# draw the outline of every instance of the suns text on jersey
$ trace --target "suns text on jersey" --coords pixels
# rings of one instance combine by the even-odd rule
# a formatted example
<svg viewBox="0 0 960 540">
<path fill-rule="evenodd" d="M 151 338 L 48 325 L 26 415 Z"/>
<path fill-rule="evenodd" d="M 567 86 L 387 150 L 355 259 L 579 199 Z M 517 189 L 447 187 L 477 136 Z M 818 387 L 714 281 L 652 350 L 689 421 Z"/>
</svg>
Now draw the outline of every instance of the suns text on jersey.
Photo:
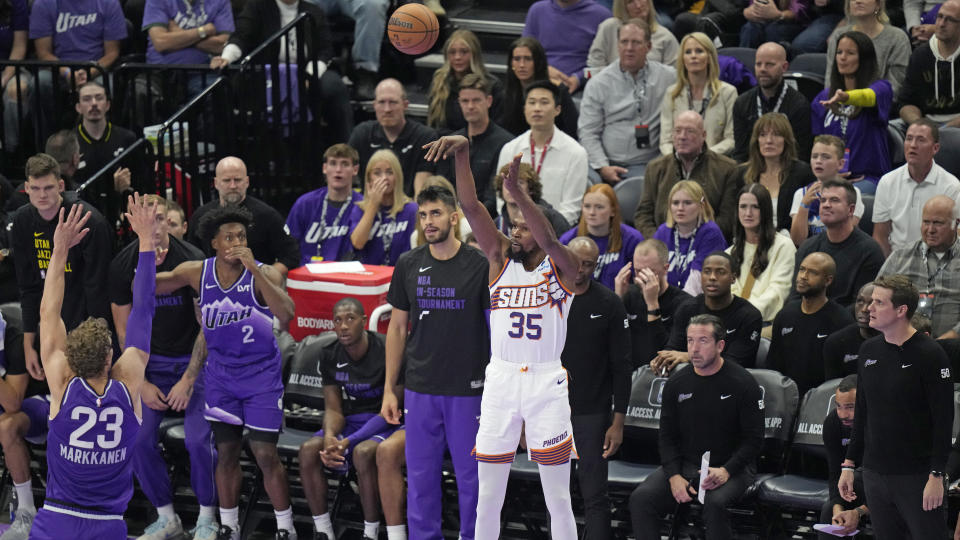
<svg viewBox="0 0 960 540">
<path fill-rule="evenodd" d="M 560 307 L 569 295 L 559 284 L 556 279 L 545 276 L 544 280 L 536 284 L 527 286 L 511 286 L 505 285 L 497 287 L 491 296 L 491 309 L 520 308 L 537 308 L 548 304 Z"/>
</svg>

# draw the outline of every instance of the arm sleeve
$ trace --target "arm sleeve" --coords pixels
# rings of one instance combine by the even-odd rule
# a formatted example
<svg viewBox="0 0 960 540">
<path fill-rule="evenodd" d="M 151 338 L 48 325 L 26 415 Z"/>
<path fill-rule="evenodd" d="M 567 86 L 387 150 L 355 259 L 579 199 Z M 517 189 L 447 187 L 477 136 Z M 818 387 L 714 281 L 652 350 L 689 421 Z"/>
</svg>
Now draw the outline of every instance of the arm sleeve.
<svg viewBox="0 0 960 540">
<path fill-rule="evenodd" d="M 727 83 L 721 83 L 719 94 L 717 98 L 717 103 L 713 106 L 721 109 L 720 113 L 723 120 L 723 131 L 720 140 L 714 145 L 710 149 L 719 154 L 725 155 L 734 149 L 734 126 L 733 111 L 734 103 L 737 97 L 736 89 L 731 85 Z"/>
<path fill-rule="evenodd" d="M 848 91 L 848 99 L 843 103 L 859 107 L 872 107 L 876 106 L 876 94 L 872 89 L 867 88 L 865 89 L 856 89 Z"/>
<path fill-rule="evenodd" d="M 359 443 L 369 439 L 373 436 L 385 430 L 389 425 L 383 416 L 377 414 L 371 418 L 355 432 L 346 437 L 350 440 L 349 448 L 353 448 Z"/>
<path fill-rule="evenodd" d="M 599 87 L 602 81 L 595 80 L 584 89 L 583 96 L 581 103 L 578 124 L 578 134 L 580 142 L 586 151 L 590 168 L 597 169 L 609 165 L 609 161 L 605 153 L 601 140 L 601 134 L 604 128 L 604 113 L 602 97 L 612 89 Z"/>
<path fill-rule="evenodd" d="M 608 356 L 611 363 L 611 372 L 613 376 L 613 398 L 614 412 L 625 414 L 631 391 L 631 376 L 632 364 L 630 359 L 631 353 L 631 342 L 628 318 L 622 301 L 616 295 L 612 295 L 612 312 L 610 318 L 610 331 L 608 337 Z"/>
<path fill-rule="evenodd" d="M 930 469 L 943 472 L 946 467 L 951 445 L 954 409 L 953 404 L 953 385 L 950 370 L 950 362 L 946 354 L 940 346 L 935 343 L 931 343 L 929 357 L 932 365 L 925 371 L 923 381 L 928 399 L 929 411 L 933 420 L 933 428 Z"/>
<path fill-rule="evenodd" d="M 827 457 L 828 471 L 828 475 L 829 501 L 831 505 L 840 504 L 844 502 L 839 493 L 838 484 L 841 471 L 841 465 L 844 459 L 841 441 L 841 434 L 837 428 L 839 423 L 836 419 L 836 412 L 831 412 L 824 421 L 823 426 L 822 436 Z"/>
<path fill-rule="evenodd" d="M 411 304 L 405 286 L 405 274 L 406 264 L 396 264 L 387 295 L 387 300 L 394 308 L 409 312 L 411 309 Z"/>
<path fill-rule="evenodd" d="M 660 109 L 660 138 L 659 147 L 662 155 L 671 155 L 673 152 L 672 135 L 674 119 L 673 117 L 674 111 L 674 103 L 671 96 L 673 91 L 673 84 L 666 91 Z"/>
<path fill-rule="evenodd" d="M 682 474 L 682 455 L 680 447 L 680 427 L 677 418 L 677 397 L 678 391 L 674 390 L 676 384 L 672 384 L 669 379 L 663 391 L 658 442 L 661 464 L 668 479 L 677 474 Z"/>
<path fill-rule="evenodd" d="M 764 414 L 761 405 L 763 397 L 760 387 L 752 377 L 748 375 L 749 380 L 745 380 L 746 387 L 741 395 L 739 422 L 740 442 L 724 466 L 731 475 L 741 472 L 749 465 L 755 461 L 760 452 L 763 438 L 764 420 Z"/>
<path fill-rule="evenodd" d="M 893 179 L 885 175 L 878 183 L 874 199 L 874 205 L 872 215 L 872 223 L 882 223 L 892 220 L 891 212 L 895 202 L 890 200 L 892 188 L 891 184 Z"/>
<path fill-rule="evenodd" d="M 645 238 L 649 238 L 653 236 L 657 228 L 654 215 L 658 188 L 657 182 L 659 174 L 659 161 L 655 160 L 645 172 L 644 187 L 641 198 L 634 216 L 635 226 L 641 232 Z"/>
<path fill-rule="evenodd" d="M 249 51 L 257 46 L 262 17 L 258 12 L 258 7 L 263 3 L 250 1 L 246 2 L 242 10 L 235 20 L 235 27 L 228 40 L 228 45 L 234 45 L 239 48 L 241 55 L 245 51 Z M 225 47 L 222 55 L 226 56 L 227 50 Z M 220 30 L 219 26 L 215 24 L 218 30 Z"/>
</svg>

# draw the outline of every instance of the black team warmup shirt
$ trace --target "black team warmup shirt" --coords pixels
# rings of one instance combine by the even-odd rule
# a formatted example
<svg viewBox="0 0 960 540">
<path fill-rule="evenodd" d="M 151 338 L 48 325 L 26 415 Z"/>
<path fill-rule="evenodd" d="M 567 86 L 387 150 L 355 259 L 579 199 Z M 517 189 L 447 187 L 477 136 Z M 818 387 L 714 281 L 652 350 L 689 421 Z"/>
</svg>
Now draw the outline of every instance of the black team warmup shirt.
<svg viewBox="0 0 960 540">
<path fill-rule="evenodd" d="M 767 358 L 767 366 L 793 379 L 797 384 L 801 397 L 810 389 L 817 386 L 826 380 L 825 375 L 823 352 L 824 343 L 829 335 L 853 322 L 852 315 L 844 308 L 830 299 L 816 312 L 809 315 L 802 312 L 800 300 L 794 300 L 786 304 L 776 316 L 773 323 L 771 346 Z"/>
<path fill-rule="evenodd" d="M 661 316 L 653 321 L 648 321 L 648 312 L 642 289 L 635 284 L 631 284 L 623 298 L 623 302 L 629 319 L 632 349 L 632 364 L 634 368 L 649 364 L 659 351 L 665 348 L 670 337 L 677 310 L 684 303 L 690 301 L 694 298 L 678 287 L 670 285 L 659 298 L 658 302 L 661 312 Z"/>
<path fill-rule="evenodd" d="M 726 330 L 725 345 L 723 356 L 725 360 L 735 362 L 746 368 L 754 368 L 759 345 L 760 333 L 763 321 L 762 316 L 758 309 L 742 298 L 734 296 L 731 304 L 721 310 L 713 311 L 706 308 L 704 295 L 700 294 L 691 301 L 684 304 L 677 310 L 668 349 L 686 352 L 686 328 L 691 318 L 698 314 L 710 314 L 719 317 L 723 322 Z"/>
<path fill-rule="evenodd" d="M 823 346 L 823 354 L 825 374 L 825 379 L 841 378 L 847 375 L 857 373 L 858 360 L 860 346 L 867 340 L 861 335 L 858 323 L 853 323 L 833 333 L 827 337 Z"/>
<path fill-rule="evenodd" d="M 890 344 L 881 335 L 868 339 L 860 350 L 854 429 L 847 455 L 855 464 L 880 474 L 926 474 L 933 470 L 944 472 L 950 447 L 953 416 L 953 387 L 949 362 L 942 348 L 928 336 L 917 332 L 901 346 Z"/>
<path fill-rule="evenodd" d="M 355 362 L 338 340 L 323 349 L 318 367 L 325 385 L 340 387 L 342 402 L 342 415 L 347 416 L 363 413 L 379 414 L 381 408 L 385 379 L 385 336 L 370 330 L 366 331 L 368 342 L 368 349 L 365 355 Z"/>
</svg>

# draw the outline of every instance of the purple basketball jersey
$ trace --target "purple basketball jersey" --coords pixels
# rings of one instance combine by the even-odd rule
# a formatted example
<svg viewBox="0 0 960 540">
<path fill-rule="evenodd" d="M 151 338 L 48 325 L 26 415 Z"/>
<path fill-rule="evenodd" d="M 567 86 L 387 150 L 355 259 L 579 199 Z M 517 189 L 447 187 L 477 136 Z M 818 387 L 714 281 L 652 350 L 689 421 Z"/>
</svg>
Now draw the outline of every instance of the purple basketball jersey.
<svg viewBox="0 0 960 540">
<path fill-rule="evenodd" d="M 68 384 L 63 396 L 60 410 L 50 424 L 47 440 L 48 478 L 45 507 L 51 511 L 99 519 L 123 515 L 133 492 L 132 456 L 134 443 L 141 421 L 135 414 L 129 392 L 123 383 L 110 379 L 102 396 L 84 380 L 75 376 Z"/>
<path fill-rule="evenodd" d="M 204 260 L 200 299 L 203 329 L 208 351 L 208 362 L 234 366 L 249 365 L 268 359 L 279 358 L 279 351 L 273 331 L 273 315 L 268 307 L 262 305 L 257 301 L 252 275 L 246 270 L 228 290 L 222 287 L 216 277 L 214 258 Z"/>
</svg>

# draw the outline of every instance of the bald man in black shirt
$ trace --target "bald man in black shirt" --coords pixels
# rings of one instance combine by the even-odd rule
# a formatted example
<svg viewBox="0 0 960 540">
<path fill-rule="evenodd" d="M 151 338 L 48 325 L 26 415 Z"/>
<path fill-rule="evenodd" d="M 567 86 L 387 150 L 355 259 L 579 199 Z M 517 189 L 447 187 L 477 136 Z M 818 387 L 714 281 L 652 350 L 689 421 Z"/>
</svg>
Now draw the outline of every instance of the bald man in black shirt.
<svg viewBox="0 0 960 540">
<path fill-rule="evenodd" d="M 869 282 L 860 289 L 853 307 L 854 315 L 856 322 L 845 327 L 828 336 L 823 346 L 823 357 L 826 380 L 843 377 L 857 372 L 857 368 L 860 346 L 868 339 L 879 333 L 869 326 L 869 307 L 873 290 L 873 283 Z"/>
<path fill-rule="evenodd" d="M 698 478 L 702 454 L 710 452 L 708 474 L 701 487 L 707 491 L 704 501 L 703 515 L 707 540 L 717 540 L 733 538 L 727 507 L 740 498 L 753 481 L 756 458 L 761 448 L 764 426 L 762 390 L 750 373 L 735 362 L 727 362 L 721 355 L 725 346 L 726 330 L 718 317 L 704 314 L 694 316 L 686 327 L 687 349 L 692 368 L 680 370 L 670 377 L 663 388 L 659 443 L 662 466 L 649 476 L 631 495 L 629 503 L 634 533 L 638 540 L 660 540 L 659 520 L 678 505 L 688 503 L 697 497 L 697 484 L 691 481 Z"/>
</svg>

